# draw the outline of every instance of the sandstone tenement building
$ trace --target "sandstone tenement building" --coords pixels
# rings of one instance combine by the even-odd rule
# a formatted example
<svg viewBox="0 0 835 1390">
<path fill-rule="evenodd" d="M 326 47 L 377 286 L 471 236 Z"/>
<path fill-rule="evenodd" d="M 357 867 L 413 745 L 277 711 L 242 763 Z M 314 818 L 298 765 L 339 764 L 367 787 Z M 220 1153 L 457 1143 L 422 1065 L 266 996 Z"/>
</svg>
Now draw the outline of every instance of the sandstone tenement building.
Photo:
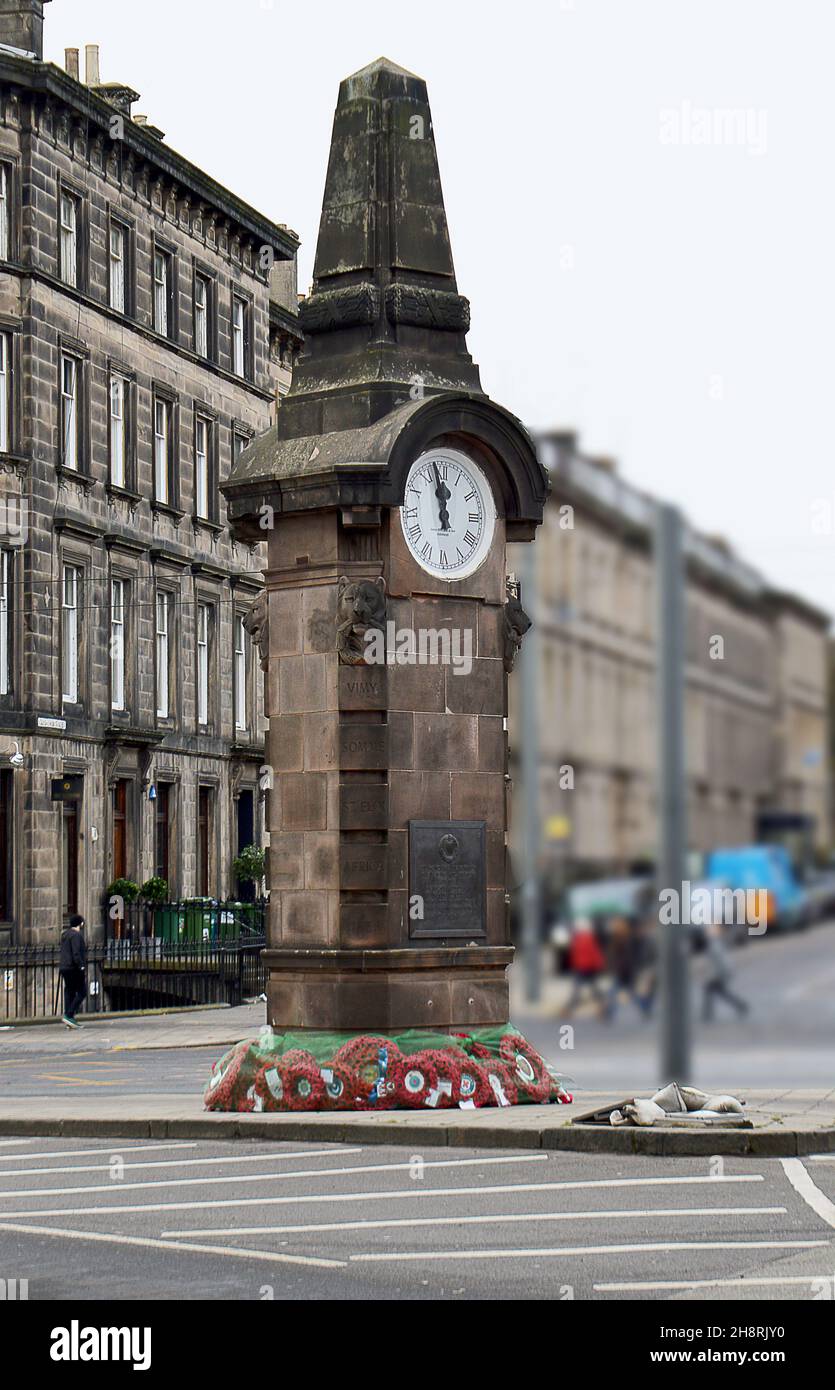
<svg viewBox="0 0 835 1390">
<path fill-rule="evenodd" d="M 123 83 L 100 81 L 97 47 L 86 50 L 85 80 L 80 80 L 78 50 L 67 50 L 65 70 L 42 60 L 42 0 L 1 0 L 0 22 L 0 942 L 53 942 L 67 913 L 78 909 L 100 931 L 104 890 L 115 877 L 165 877 L 172 896 L 233 892 L 231 861 L 240 846 L 260 838 L 264 820 L 258 775 L 264 740 L 262 677 L 242 622 L 260 586 L 264 547 L 233 542 L 218 488 L 244 444 L 270 424 L 300 340 L 295 313 L 295 233 L 271 222 L 168 147 L 161 132 L 132 111 L 138 94 Z"/>
</svg>

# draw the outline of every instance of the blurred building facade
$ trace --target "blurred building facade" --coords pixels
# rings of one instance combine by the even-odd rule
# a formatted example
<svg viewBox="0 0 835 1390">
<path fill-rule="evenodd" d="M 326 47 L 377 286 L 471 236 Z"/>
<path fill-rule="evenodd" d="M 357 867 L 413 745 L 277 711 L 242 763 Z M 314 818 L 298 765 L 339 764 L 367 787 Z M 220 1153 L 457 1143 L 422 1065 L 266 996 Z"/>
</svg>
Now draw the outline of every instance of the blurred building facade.
<svg viewBox="0 0 835 1390">
<path fill-rule="evenodd" d="M 655 598 L 652 555 L 653 500 L 621 479 L 611 461 L 584 457 L 571 434 L 554 434 L 539 439 L 540 455 L 552 479 L 552 494 L 534 552 L 536 579 L 535 609 L 539 634 L 538 662 L 541 815 L 546 879 L 627 873 L 654 859 L 656 842 Z M 827 663 L 829 616 L 796 596 L 776 591 L 722 542 L 686 529 L 686 615 L 687 627 L 686 711 L 688 842 L 698 855 L 718 846 L 753 842 L 765 823 L 807 819 L 812 844 L 821 852 L 829 846 L 829 792 Z M 521 736 L 519 688 L 511 680 L 510 745 L 518 750 Z M 523 561 L 512 553 L 509 568 Z"/>
</svg>

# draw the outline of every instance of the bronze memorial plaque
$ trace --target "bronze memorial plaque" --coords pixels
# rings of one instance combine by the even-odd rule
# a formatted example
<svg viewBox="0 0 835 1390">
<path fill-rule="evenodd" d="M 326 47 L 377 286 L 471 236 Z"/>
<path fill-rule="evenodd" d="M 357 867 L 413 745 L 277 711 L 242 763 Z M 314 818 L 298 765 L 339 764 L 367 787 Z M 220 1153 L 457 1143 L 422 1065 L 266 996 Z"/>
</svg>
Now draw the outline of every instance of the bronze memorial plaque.
<svg viewBox="0 0 835 1390">
<path fill-rule="evenodd" d="M 419 820 L 409 822 L 410 878 L 410 900 L 421 899 L 413 915 L 410 906 L 410 938 L 453 937 L 482 940 L 486 934 L 485 888 L 486 884 L 485 856 L 486 832 L 484 821 Z"/>
</svg>

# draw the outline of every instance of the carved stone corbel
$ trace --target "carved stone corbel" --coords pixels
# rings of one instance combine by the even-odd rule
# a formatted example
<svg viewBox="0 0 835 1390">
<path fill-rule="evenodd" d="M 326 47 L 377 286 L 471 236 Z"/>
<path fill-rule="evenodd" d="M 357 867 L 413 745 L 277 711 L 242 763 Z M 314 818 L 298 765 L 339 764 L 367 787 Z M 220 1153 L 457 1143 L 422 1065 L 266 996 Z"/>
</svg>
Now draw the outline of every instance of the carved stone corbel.
<svg viewBox="0 0 835 1390">
<path fill-rule="evenodd" d="M 503 663 L 505 671 L 509 673 L 513 670 L 516 658 L 524 637 L 532 625 L 532 621 L 525 612 L 520 602 L 518 586 L 508 580 L 507 589 L 507 598 L 503 609 L 504 623 L 504 642 Z"/>
<path fill-rule="evenodd" d="M 385 589 L 385 580 L 381 577 L 375 581 L 365 580 L 354 581 L 345 576 L 340 576 L 337 598 L 337 614 L 336 645 L 340 663 L 350 665 L 366 664 L 367 650 L 366 634 L 371 631 L 381 632 L 384 644 L 386 630 L 387 604 Z"/>
</svg>

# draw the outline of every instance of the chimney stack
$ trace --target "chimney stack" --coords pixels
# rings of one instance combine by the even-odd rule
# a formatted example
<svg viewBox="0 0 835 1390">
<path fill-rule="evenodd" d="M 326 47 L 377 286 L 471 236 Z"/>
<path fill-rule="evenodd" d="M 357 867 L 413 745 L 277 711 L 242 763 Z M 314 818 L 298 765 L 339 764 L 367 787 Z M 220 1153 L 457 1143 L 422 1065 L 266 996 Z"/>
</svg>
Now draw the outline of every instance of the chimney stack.
<svg viewBox="0 0 835 1390">
<path fill-rule="evenodd" d="M 100 85 L 99 53 L 99 45 L 95 44 L 87 44 L 85 47 L 85 82 L 88 87 L 96 87 Z"/>
<path fill-rule="evenodd" d="M 76 80 L 79 80 L 79 48 L 65 48 L 65 69 L 68 74 Z"/>
<path fill-rule="evenodd" d="M 43 61 L 43 7 L 47 0 L 0 0 L 0 43 L 33 55 L 36 60 Z"/>
</svg>

